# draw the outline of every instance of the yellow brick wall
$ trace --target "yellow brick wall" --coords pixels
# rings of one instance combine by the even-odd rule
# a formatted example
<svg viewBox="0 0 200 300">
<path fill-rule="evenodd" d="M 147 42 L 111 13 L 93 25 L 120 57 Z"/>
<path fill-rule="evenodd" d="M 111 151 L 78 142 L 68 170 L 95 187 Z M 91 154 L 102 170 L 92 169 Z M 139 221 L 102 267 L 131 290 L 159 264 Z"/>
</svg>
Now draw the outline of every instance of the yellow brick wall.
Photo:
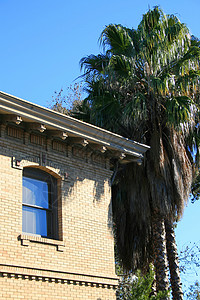
<svg viewBox="0 0 200 300">
<path fill-rule="evenodd" d="M 25 134 L 23 140 L 7 137 L 5 126 L 1 126 L 0 149 L 0 258 L 0 295 L 2 299 L 104 299 L 108 300 L 115 299 L 115 288 L 118 282 L 115 273 L 113 238 L 112 231 L 110 197 L 111 193 L 109 181 L 112 174 L 108 167 L 108 162 L 101 159 L 93 160 L 90 152 L 81 149 L 80 157 L 72 155 L 72 148 L 66 145 L 66 152 L 58 153 L 51 148 L 51 141 L 48 140 L 46 146 L 35 145 L 30 143 L 29 134 Z M 59 241 L 37 238 L 22 233 L 22 173 L 25 166 L 40 167 L 58 178 L 59 191 L 58 195 L 59 217 Z M 20 162 L 20 167 L 16 166 L 15 162 L 18 158 Z"/>
<path fill-rule="evenodd" d="M 106 300 L 115 299 L 114 290 L 102 287 L 93 287 L 84 284 L 82 285 L 71 283 L 63 283 L 51 282 L 39 280 L 33 280 L 25 279 L 21 278 L 17 279 L 13 277 L 9 278 L 1 277 L 0 280 L 0 293 L 1 299 L 23 299 L 30 300 L 28 299 L 36 300 L 41 299 L 45 300 L 54 299 L 65 299 L 69 300 L 74 299 L 102 300 Z"/>
</svg>

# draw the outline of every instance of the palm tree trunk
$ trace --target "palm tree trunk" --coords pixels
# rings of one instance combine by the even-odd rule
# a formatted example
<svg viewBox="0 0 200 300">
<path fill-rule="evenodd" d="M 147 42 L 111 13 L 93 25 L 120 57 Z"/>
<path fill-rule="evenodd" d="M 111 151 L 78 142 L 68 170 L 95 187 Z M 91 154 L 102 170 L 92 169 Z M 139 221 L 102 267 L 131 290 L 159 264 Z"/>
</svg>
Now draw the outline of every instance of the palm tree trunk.
<svg viewBox="0 0 200 300">
<path fill-rule="evenodd" d="M 176 245 L 174 229 L 173 225 L 169 220 L 165 220 L 166 239 L 167 253 L 169 265 L 170 275 L 170 281 L 171 283 L 173 300 L 183 300 L 183 296 L 181 280 L 180 275 L 178 259 L 177 249 Z"/>
<path fill-rule="evenodd" d="M 153 251 L 154 255 L 154 262 L 156 277 L 156 288 L 157 292 L 160 291 L 168 291 L 169 289 L 169 284 L 167 270 L 166 240 L 164 218 L 162 218 L 158 212 L 154 212 L 153 221 L 152 219 L 153 233 L 153 239 L 154 247 Z M 166 296 L 167 297 L 163 298 L 165 300 L 170 299 Z"/>
</svg>

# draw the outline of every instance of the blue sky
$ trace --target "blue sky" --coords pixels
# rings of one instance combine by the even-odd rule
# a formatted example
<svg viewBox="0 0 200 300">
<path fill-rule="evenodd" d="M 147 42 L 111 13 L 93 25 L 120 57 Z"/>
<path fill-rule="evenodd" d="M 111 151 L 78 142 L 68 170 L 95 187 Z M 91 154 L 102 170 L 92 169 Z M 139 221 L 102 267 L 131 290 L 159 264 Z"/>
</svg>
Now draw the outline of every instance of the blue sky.
<svg viewBox="0 0 200 300">
<path fill-rule="evenodd" d="M 0 24 L 0 35 L 1 39 L 0 54 L 0 90 L 41 105 L 46 106 L 51 99 L 54 92 L 73 84 L 74 79 L 80 75 L 79 61 L 83 57 L 90 54 L 97 54 L 100 50 L 98 43 L 98 39 L 105 26 L 111 23 L 120 23 L 129 27 L 137 28 L 143 14 L 150 8 L 158 4 L 168 14 L 176 14 L 182 22 L 186 23 L 193 35 L 200 37 L 200 24 L 199 20 L 200 4 L 200 0 L 170 0 L 150 1 L 120 0 L 87 0 L 83 1 L 51 0 L 0 0 L 0 9 L 1 13 Z M 177 229 L 177 238 L 180 249 L 186 243 L 200 240 L 198 228 L 200 227 L 200 201 L 186 208 L 184 216 Z M 190 278 L 192 283 L 193 278 Z"/>
<path fill-rule="evenodd" d="M 128 0 L 87 0 L 83 1 L 79 0 L 75 1 L 59 0 L 31 0 L 0 0 L 0 9 L 1 13 L 0 24 L 0 35 L 1 39 L 0 56 L 1 60 L 0 85 L 0 90 L 13 94 L 17 96 L 45 106 L 50 99 L 55 91 L 70 85 L 76 77 L 80 75 L 79 61 L 83 57 L 92 53 L 97 54 L 99 51 L 98 39 L 105 26 L 111 23 L 120 23 L 126 26 L 136 28 L 147 9 L 156 5 L 160 5 L 166 13 L 171 14 L 172 13 L 177 14 L 181 21 L 187 24 L 193 34 L 200 37 L 199 15 L 200 7 L 200 0 L 194 0 L 157 1 L 147 0 L 140 1 Z"/>
<path fill-rule="evenodd" d="M 194 242 L 195 243 L 200 246 L 200 237 L 199 233 L 200 223 L 200 200 L 194 203 L 188 202 L 188 206 L 186 208 L 181 221 L 178 224 L 176 230 L 176 238 L 177 244 L 179 251 L 183 249 L 187 246 L 192 246 Z M 200 269 L 194 268 L 194 266 L 192 266 L 188 271 L 186 275 L 182 274 L 182 280 L 184 287 L 185 285 L 184 289 L 195 282 L 196 280 L 200 280 Z M 199 252 L 198 257 L 200 257 L 200 253 Z M 197 275 L 196 273 L 197 270 Z"/>
</svg>

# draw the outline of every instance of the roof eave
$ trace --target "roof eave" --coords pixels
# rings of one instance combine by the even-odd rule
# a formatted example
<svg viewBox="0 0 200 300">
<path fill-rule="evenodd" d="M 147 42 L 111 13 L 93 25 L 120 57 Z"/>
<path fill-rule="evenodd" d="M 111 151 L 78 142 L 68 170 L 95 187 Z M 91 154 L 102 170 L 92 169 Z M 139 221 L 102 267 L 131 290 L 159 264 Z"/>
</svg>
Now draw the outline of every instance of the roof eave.
<svg viewBox="0 0 200 300">
<path fill-rule="evenodd" d="M 136 158 L 142 158 L 144 153 L 151 147 L 141 144 L 118 135 L 101 128 L 95 126 L 63 114 L 54 111 L 32 103 L 14 96 L 8 94 L 0 91 L 0 113 L 7 114 L 13 114 L 21 116 L 24 121 L 29 122 L 35 122 L 40 123 L 46 125 L 49 129 L 53 129 L 65 131 L 70 135 L 84 138 L 91 142 L 103 145 L 113 150 L 119 151 Z"/>
</svg>

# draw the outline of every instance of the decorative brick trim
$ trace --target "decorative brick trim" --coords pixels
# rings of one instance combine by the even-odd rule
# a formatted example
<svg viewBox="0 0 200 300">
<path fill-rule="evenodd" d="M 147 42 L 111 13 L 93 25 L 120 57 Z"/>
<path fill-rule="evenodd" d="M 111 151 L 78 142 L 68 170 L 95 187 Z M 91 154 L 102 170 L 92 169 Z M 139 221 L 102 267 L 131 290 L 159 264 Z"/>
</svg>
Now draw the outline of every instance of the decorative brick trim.
<svg viewBox="0 0 200 300">
<path fill-rule="evenodd" d="M 51 283 L 74 285 L 87 286 L 89 286 L 97 288 L 101 288 L 112 289 L 116 290 L 118 285 L 111 284 L 107 284 L 96 282 L 87 281 L 83 280 L 72 280 L 65 278 L 60 278 L 48 276 L 34 275 L 26 275 L 21 273 L 13 272 L 0 272 L 0 277 L 10 278 L 21 279 L 21 280 L 40 281 Z"/>
<path fill-rule="evenodd" d="M 36 278 L 38 277 L 45 278 L 54 279 L 55 282 L 57 279 L 62 280 L 66 280 L 74 282 L 78 282 L 102 285 L 107 286 L 113 286 L 117 287 L 119 278 L 115 275 L 112 277 L 110 277 L 99 275 L 86 274 L 67 271 L 39 268 L 24 266 L 14 265 L 4 264 L 0 264 L 0 274 L 4 273 L 7 274 L 12 274 L 24 276 L 31 276 Z"/>
</svg>

